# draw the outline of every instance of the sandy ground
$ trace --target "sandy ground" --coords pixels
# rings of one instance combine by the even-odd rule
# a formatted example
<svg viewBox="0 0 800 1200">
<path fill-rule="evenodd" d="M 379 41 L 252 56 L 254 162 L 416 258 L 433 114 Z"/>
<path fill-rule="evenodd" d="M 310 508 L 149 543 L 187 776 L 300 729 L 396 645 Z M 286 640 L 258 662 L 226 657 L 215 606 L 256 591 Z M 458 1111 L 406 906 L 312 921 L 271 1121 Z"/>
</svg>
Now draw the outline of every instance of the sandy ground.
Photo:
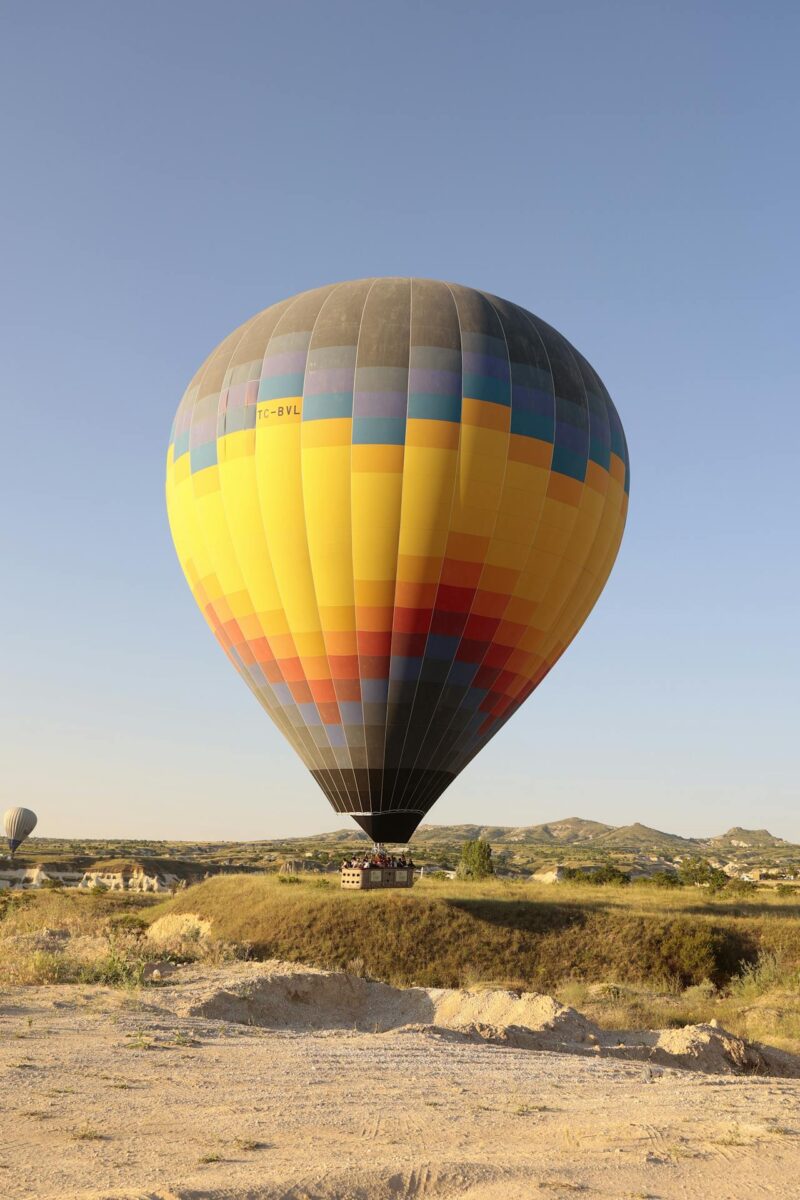
<svg viewBox="0 0 800 1200">
<path fill-rule="evenodd" d="M 184 968 L 136 996 L 97 987 L 26 988 L 0 994 L 0 1196 L 7 1200 L 35 1197 L 135 1200 L 245 1200 L 368 1200 L 459 1197 L 482 1200 L 565 1196 L 718 1199 L 800 1195 L 800 1080 L 789 1056 L 760 1055 L 709 1026 L 664 1034 L 604 1034 L 548 997 L 392 989 L 349 977 L 272 964 L 236 964 L 218 969 Z"/>
</svg>

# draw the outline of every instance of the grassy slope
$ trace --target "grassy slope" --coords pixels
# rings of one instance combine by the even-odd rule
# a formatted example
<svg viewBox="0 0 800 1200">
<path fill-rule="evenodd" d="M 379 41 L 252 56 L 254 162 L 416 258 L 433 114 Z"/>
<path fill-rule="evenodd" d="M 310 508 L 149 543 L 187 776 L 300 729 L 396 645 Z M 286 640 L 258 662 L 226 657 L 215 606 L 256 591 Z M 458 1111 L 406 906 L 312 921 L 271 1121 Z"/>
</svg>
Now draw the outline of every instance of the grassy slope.
<svg viewBox="0 0 800 1200">
<path fill-rule="evenodd" d="M 427 881 L 409 893 L 344 893 L 322 881 L 280 885 L 274 876 L 219 876 L 179 894 L 173 901 L 123 893 L 92 894 L 66 890 L 0 893 L 0 981 L 7 984 L 71 982 L 137 983 L 154 948 L 143 938 L 142 925 L 167 912 L 197 912 L 212 918 L 220 943 L 178 939 L 161 952 L 181 962 L 200 957 L 212 966 L 232 951 L 224 942 L 251 942 L 258 954 L 345 968 L 400 983 L 467 984 L 491 983 L 551 991 L 607 1028 L 658 1028 L 715 1019 L 736 1033 L 800 1052 L 800 907 L 795 899 L 763 890 L 745 898 L 711 898 L 700 890 L 665 891 L 651 886 L 591 888 L 584 886 L 537 887 L 494 882 L 476 885 Z M 62 948 L 49 946 L 48 930 L 72 935 Z M 741 958 L 756 962 L 739 974 Z"/>
<path fill-rule="evenodd" d="M 212 920 L 215 934 L 225 941 L 250 944 L 256 957 L 275 957 L 341 968 L 358 959 L 367 973 L 394 983 L 451 986 L 488 981 L 515 986 L 552 989 L 567 980 L 676 981 L 685 986 L 710 980 L 719 986 L 739 974 L 743 962 L 753 963 L 766 951 L 793 969 L 800 965 L 800 909 L 796 902 L 759 894 L 751 900 L 709 902 L 696 888 L 670 892 L 654 888 L 539 887 L 492 882 L 484 884 L 426 881 L 410 892 L 350 893 L 322 880 L 286 885 L 271 876 L 230 876 L 213 878 L 152 909 L 153 918 L 167 912 L 193 912 Z"/>
</svg>

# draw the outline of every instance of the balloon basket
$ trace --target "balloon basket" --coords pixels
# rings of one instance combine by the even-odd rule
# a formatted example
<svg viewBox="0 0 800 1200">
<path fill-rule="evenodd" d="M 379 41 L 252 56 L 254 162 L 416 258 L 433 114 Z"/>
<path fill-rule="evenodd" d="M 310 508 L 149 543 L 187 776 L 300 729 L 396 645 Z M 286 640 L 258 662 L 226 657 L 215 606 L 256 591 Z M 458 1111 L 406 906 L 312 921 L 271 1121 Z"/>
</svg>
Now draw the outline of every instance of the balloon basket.
<svg viewBox="0 0 800 1200">
<path fill-rule="evenodd" d="M 371 890 L 393 888 L 409 888 L 413 886 L 415 869 L 412 859 L 404 855 L 397 858 L 388 854 L 380 844 L 376 844 L 372 852 L 361 859 L 357 858 L 343 864 L 341 870 L 341 888 L 347 890 Z"/>
<path fill-rule="evenodd" d="M 394 888 L 409 888 L 413 886 L 413 869 L 371 868 L 346 868 L 341 871 L 341 888 L 349 890 L 364 890 Z"/>
</svg>

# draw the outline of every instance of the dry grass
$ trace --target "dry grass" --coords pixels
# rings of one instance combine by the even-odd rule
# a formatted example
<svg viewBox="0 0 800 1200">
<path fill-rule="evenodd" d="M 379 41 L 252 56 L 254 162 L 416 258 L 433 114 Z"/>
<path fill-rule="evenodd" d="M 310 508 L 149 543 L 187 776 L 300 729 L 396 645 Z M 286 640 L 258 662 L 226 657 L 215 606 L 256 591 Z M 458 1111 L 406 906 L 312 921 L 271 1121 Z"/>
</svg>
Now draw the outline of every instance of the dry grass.
<svg viewBox="0 0 800 1200">
<path fill-rule="evenodd" d="M 555 991 L 561 1001 L 578 1009 L 602 1027 L 609 1029 L 679 1027 L 716 1020 L 728 1030 L 751 1041 L 762 1042 L 795 1052 L 800 1051 L 800 971 L 782 966 L 774 954 L 766 953 L 756 964 L 745 966 L 740 974 L 718 989 L 709 980 L 686 988 L 657 981 L 636 984 L 565 982 Z"/>
<path fill-rule="evenodd" d="M 254 957 L 275 957 L 344 969 L 357 963 L 359 972 L 400 985 L 457 986 L 482 982 L 551 990 L 567 980 L 663 983 L 683 988 L 709 980 L 721 987 L 739 974 L 743 962 L 755 964 L 763 953 L 776 954 L 782 971 L 800 963 L 800 910 L 794 901 L 768 894 L 715 900 L 698 889 L 623 888 L 510 884 L 499 881 L 479 883 L 424 881 L 411 892 L 352 893 L 320 889 L 307 882 L 286 889 L 270 876 L 229 876 L 212 878 L 151 910 L 151 916 L 194 913 L 211 922 L 215 936 L 226 942 L 250 945 Z"/>
<path fill-rule="evenodd" d="M 151 917 L 192 912 L 211 922 L 214 935 L 228 942 L 247 942 L 255 957 L 276 957 L 342 969 L 401 985 L 454 986 L 503 986 L 550 991 L 606 1028 L 661 1028 L 716 1020 L 741 1036 L 800 1051 L 800 909 L 795 898 L 761 890 L 746 897 L 710 896 L 701 889 L 623 888 L 510 884 L 495 880 L 477 884 L 426 880 L 411 892 L 353 893 L 320 890 L 310 881 L 292 889 L 280 888 L 271 877 L 216 877 L 151 910 Z"/>
<path fill-rule="evenodd" d="M 149 958 L 216 963 L 244 953 L 341 969 L 400 985 L 447 986 L 499 986 L 552 992 L 606 1028 L 660 1028 L 716 1020 L 741 1036 L 800 1051 L 800 908 L 796 898 L 763 889 L 744 897 L 712 896 L 700 889 L 624 888 L 425 880 L 410 892 L 349 893 L 312 878 L 288 889 L 273 876 L 217 876 L 158 904 L 147 898 L 45 891 L 4 898 L 0 914 L 0 977 L 11 985 L 94 981 L 136 988 Z M 158 918 L 168 937 L 158 945 L 145 937 L 149 922 Z"/>
<path fill-rule="evenodd" d="M 142 984 L 147 961 L 160 957 L 182 962 L 208 957 L 213 964 L 234 953 L 217 942 L 189 937 L 178 937 L 160 948 L 151 945 L 145 935 L 148 928 L 147 911 L 153 900 L 148 897 L 109 894 L 97 895 L 74 891 L 37 890 L 0 897 L 0 980 L 9 985 L 41 985 L 67 983 L 96 983 L 137 989 Z"/>
<path fill-rule="evenodd" d="M 73 1140 L 80 1141 L 100 1141 L 106 1139 L 106 1135 L 92 1127 L 88 1126 L 84 1126 L 72 1132 L 71 1136 Z"/>
</svg>

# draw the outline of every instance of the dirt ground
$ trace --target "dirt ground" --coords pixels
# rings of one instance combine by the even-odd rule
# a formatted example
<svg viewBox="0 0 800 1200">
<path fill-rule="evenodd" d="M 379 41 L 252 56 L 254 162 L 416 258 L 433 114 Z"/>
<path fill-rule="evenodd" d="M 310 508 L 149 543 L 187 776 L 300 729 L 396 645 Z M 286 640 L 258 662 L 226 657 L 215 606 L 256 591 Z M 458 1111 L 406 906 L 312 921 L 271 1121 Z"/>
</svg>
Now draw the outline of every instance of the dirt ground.
<svg viewBox="0 0 800 1200">
<path fill-rule="evenodd" d="M 548 997 L 393 989 L 352 977 L 275 964 L 234 964 L 217 968 L 183 967 L 156 986 L 131 994 L 93 986 L 20 988 L 0 994 L 0 1195 L 6 1200 L 29 1198 L 144 1200 L 370 1200 L 453 1197 L 492 1200 L 579 1195 L 589 1197 L 727 1200 L 800 1195 L 800 1079 L 791 1057 L 760 1053 L 709 1027 L 654 1033 L 604 1033 Z"/>
</svg>

